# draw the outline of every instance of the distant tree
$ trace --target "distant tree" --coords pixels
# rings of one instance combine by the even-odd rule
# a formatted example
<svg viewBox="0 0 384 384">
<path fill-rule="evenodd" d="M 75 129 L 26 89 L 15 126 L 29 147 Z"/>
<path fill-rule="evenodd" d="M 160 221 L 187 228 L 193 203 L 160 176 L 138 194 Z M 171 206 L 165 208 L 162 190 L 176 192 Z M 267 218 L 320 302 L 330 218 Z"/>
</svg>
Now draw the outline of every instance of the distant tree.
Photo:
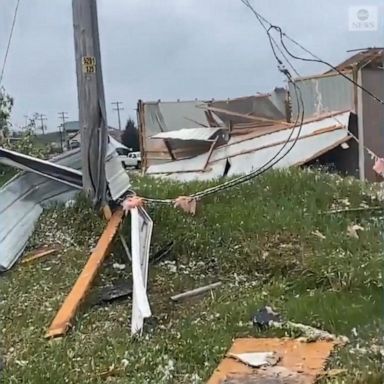
<svg viewBox="0 0 384 384">
<path fill-rule="evenodd" d="M 121 140 L 124 145 L 129 148 L 132 148 L 133 151 L 138 151 L 140 150 L 139 137 L 138 130 L 134 122 L 130 117 L 127 121 L 125 128 L 121 136 Z"/>
<path fill-rule="evenodd" d="M 13 105 L 13 98 L 6 94 L 4 88 L 1 88 L 0 91 L 0 142 L 4 141 L 5 138 L 8 137 L 10 131 L 9 128 L 10 126 L 9 119 Z"/>
</svg>

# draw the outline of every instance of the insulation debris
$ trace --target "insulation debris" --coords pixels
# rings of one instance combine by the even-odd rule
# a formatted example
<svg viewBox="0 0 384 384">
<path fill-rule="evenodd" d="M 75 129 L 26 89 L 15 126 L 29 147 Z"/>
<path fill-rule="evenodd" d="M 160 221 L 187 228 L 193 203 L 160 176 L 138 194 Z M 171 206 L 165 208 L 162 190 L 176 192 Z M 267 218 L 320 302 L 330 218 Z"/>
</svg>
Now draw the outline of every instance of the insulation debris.
<svg viewBox="0 0 384 384">
<path fill-rule="evenodd" d="M 175 208 L 179 208 L 185 212 L 190 214 L 194 216 L 196 212 L 197 202 L 196 198 L 191 197 L 187 196 L 181 196 L 175 199 L 174 206 Z"/>
<path fill-rule="evenodd" d="M 123 211 L 124 209 L 125 214 L 128 214 L 130 210 L 135 208 L 142 207 L 144 202 L 142 198 L 135 196 L 131 197 L 129 197 L 125 199 L 122 203 Z"/>
</svg>

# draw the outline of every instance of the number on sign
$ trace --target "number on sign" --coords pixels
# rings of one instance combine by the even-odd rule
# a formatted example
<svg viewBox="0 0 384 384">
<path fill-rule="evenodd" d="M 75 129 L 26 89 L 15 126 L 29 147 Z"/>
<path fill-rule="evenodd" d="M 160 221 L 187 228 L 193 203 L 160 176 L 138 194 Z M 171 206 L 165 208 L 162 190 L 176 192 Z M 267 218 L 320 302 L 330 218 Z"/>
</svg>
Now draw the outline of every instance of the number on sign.
<svg viewBox="0 0 384 384">
<path fill-rule="evenodd" d="M 84 56 L 86 57 L 82 57 L 82 62 L 83 72 L 87 74 L 94 73 L 96 72 L 96 61 L 94 57 L 90 56 Z"/>
</svg>

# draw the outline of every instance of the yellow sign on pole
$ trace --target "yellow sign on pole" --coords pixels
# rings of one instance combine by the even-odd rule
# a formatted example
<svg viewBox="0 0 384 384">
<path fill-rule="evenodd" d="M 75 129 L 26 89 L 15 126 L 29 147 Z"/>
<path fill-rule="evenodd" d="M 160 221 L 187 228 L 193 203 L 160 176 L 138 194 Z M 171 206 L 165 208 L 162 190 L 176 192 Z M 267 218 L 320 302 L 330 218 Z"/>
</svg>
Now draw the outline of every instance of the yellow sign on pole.
<svg viewBox="0 0 384 384">
<path fill-rule="evenodd" d="M 88 74 L 95 73 L 96 71 L 96 61 L 95 57 L 91 56 L 84 56 L 83 58 L 82 56 L 82 61 L 83 73 Z"/>
</svg>

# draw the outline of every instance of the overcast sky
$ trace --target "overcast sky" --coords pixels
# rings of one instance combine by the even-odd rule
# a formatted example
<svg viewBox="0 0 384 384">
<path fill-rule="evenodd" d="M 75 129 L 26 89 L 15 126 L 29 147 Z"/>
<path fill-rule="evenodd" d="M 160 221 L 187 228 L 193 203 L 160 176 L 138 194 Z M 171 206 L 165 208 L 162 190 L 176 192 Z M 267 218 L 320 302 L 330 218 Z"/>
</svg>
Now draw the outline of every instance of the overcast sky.
<svg viewBox="0 0 384 384">
<path fill-rule="evenodd" d="M 112 101 L 122 101 L 125 109 L 122 113 L 123 120 L 135 115 L 137 99 L 149 100 L 204 99 L 244 96 L 267 91 L 284 84 L 284 78 L 279 73 L 265 34 L 252 13 L 238 0 L 98 0 L 98 9 L 104 83 L 109 124 L 117 127 L 117 117 L 111 106 Z M 55 130 L 58 124 L 57 111 L 67 111 L 71 120 L 76 120 L 78 115 L 74 53 L 71 0 L 21 0 L 14 34 L 2 85 L 16 99 L 11 122 L 17 127 L 24 124 L 25 116 L 38 112 L 47 115 L 49 130 Z M 384 45 L 384 6 L 382 0 L 355 1 L 351 0 L 253 0 L 255 8 L 274 24 L 280 25 L 285 32 L 324 59 L 336 64 L 350 55 L 346 50 L 365 47 Z M 377 31 L 350 31 L 348 25 L 348 9 L 352 6 L 378 6 L 379 24 Z M 0 57 L 2 62 L 11 25 L 16 0 L 1 0 L 0 23 Z M 297 62 L 296 67 L 302 75 L 324 71 L 324 67 L 317 64 Z"/>
</svg>

